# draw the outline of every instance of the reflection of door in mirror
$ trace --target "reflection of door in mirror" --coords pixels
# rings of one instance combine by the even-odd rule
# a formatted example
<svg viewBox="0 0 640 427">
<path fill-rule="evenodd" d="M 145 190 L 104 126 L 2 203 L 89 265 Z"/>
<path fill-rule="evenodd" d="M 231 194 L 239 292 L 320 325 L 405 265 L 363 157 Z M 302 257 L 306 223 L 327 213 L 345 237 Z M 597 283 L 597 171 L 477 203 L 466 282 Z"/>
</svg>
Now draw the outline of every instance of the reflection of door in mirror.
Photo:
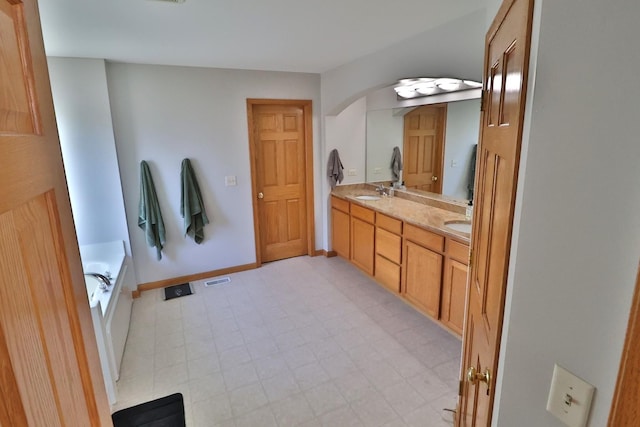
<svg viewBox="0 0 640 427">
<path fill-rule="evenodd" d="M 403 156 L 405 160 L 404 164 L 403 177 L 406 187 L 441 194 L 442 190 L 442 176 L 444 157 L 444 137 L 447 105 L 443 104 L 421 106 L 404 116 L 404 151 Z"/>
</svg>

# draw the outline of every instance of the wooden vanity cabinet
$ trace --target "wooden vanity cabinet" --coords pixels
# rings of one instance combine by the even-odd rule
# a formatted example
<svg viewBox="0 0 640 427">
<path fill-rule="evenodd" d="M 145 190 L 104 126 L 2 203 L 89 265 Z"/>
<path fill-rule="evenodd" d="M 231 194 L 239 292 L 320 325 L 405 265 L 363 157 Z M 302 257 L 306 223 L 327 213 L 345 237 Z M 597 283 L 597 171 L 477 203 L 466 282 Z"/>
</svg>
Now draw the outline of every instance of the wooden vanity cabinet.
<svg viewBox="0 0 640 427">
<path fill-rule="evenodd" d="M 351 251 L 351 262 L 368 274 L 374 276 L 374 263 L 375 225 L 374 227 L 375 214 L 373 210 L 355 204 L 351 204 L 351 209 L 350 235 Z"/>
<path fill-rule="evenodd" d="M 332 250 L 345 259 L 350 259 L 350 203 L 332 195 L 331 199 L 332 239 Z"/>
<path fill-rule="evenodd" d="M 444 255 L 443 257 L 444 243 L 444 237 L 432 232 L 414 226 L 409 224 L 405 224 L 404 231 L 404 268 L 402 286 L 402 295 L 415 306 L 435 319 L 439 319 Z"/>
<path fill-rule="evenodd" d="M 469 255 L 469 245 L 458 242 L 449 238 L 447 242 L 446 255 L 442 291 L 441 317 L 440 321 L 446 326 L 456 333 L 462 335 L 464 316 Z"/>
<path fill-rule="evenodd" d="M 402 221 L 380 213 L 376 213 L 375 246 L 375 272 L 374 276 L 376 280 L 388 289 L 396 294 L 400 292 L 402 255 Z"/>
<path fill-rule="evenodd" d="M 393 293 L 402 297 L 420 311 L 438 321 L 455 334 L 462 335 L 468 271 L 469 245 L 426 229 L 410 224 L 360 205 L 332 196 L 331 201 L 332 235 L 332 248 L 338 255 L 343 257 L 375 279 L 380 284 Z"/>
</svg>

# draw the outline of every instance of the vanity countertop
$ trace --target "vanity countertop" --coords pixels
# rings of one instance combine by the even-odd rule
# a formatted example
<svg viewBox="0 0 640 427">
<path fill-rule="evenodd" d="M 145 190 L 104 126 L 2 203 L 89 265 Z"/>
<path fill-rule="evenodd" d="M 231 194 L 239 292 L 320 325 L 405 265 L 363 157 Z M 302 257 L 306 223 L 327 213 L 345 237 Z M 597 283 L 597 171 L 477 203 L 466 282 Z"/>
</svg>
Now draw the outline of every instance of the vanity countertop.
<svg viewBox="0 0 640 427">
<path fill-rule="evenodd" d="M 378 196 L 377 192 L 365 186 L 347 185 L 349 186 L 339 186 L 332 190 L 331 195 L 368 208 L 401 220 L 408 223 L 442 234 L 468 244 L 470 242 L 470 238 L 468 234 L 453 230 L 445 226 L 445 222 L 454 221 L 466 221 L 465 215 L 448 210 L 424 204 L 397 196 L 392 197 L 384 196 L 377 200 L 360 200 L 355 197 L 365 195 Z"/>
</svg>

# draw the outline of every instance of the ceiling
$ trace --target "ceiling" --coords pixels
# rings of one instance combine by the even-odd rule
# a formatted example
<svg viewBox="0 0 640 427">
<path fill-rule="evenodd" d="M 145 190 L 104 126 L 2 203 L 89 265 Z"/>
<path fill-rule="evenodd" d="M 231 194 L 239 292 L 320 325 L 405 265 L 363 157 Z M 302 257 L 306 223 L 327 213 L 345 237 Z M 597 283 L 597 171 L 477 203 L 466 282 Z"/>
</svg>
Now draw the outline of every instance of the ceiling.
<svg viewBox="0 0 640 427">
<path fill-rule="evenodd" d="M 477 0 L 248 0 L 188 0 L 181 4 L 149 0 L 46 0 L 39 3 L 46 53 L 50 56 L 97 58 L 123 62 L 321 73 L 482 8 L 484 2 Z"/>
</svg>

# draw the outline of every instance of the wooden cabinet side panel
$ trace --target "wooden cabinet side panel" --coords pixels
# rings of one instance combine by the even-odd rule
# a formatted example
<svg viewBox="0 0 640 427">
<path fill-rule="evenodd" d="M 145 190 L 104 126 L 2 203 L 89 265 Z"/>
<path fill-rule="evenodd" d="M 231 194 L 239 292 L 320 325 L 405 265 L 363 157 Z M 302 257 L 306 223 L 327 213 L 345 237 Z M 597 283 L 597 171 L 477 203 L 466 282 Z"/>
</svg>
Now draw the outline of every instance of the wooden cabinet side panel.
<svg viewBox="0 0 640 427">
<path fill-rule="evenodd" d="M 350 259 L 350 220 L 349 215 L 338 209 L 332 208 L 332 249 L 340 256 L 346 259 Z"/>
</svg>

